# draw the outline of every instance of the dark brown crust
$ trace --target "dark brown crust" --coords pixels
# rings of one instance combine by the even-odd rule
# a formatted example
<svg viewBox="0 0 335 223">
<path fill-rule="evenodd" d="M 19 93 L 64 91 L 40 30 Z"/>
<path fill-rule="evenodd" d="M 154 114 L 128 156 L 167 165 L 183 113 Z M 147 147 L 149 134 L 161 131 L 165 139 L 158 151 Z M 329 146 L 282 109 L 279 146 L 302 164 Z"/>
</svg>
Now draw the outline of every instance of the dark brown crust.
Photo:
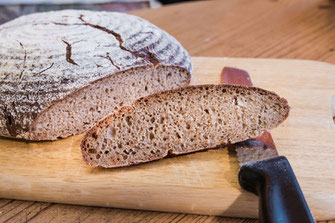
<svg viewBox="0 0 335 223">
<path fill-rule="evenodd" d="M 178 89 L 168 90 L 160 92 L 143 97 L 140 98 L 133 102 L 132 106 L 125 106 L 120 108 L 113 113 L 107 116 L 103 119 L 98 122 L 87 132 L 83 138 L 80 146 L 82 153 L 84 161 L 89 165 L 91 165 L 88 156 L 84 153 L 85 146 L 86 140 L 94 134 L 100 126 L 102 126 L 110 121 L 112 117 L 117 115 L 125 110 L 129 110 L 134 108 L 144 100 L 151 100 L 149 99 L 162 96 L 166 96 L 171 93 L 182 92 L 180 91 L 186 90 L 190 91 L 198 89 L 203 89 L 207 87 L 213 87 L 218 88 L 223 86 L 229 89 L 243 89 L 247 90 L 250 89 L 256 92 L 261 92 L 265 94 L 271 94 L 279 101 L 283 104 L 286 111 L 285 115 L 281 121 L 277 124 L 279 125 L 286 120 L 289 114 L 290 108 L 286 99 L 280 97 L 274 92 L 251 86 L 241 86 L 221 84 L 220 85 L 208 84 L 206 85 L 198 85 L 183 87 Z M 144 163 L 162 159 L 168 156 L 170 154 L 166 153 L 163 157 L 155 158 L 149 161 L 138 162 L 134 163 L 130 163 L 126 165 L 115 166 L 115 167 L 128 166 L 136 164 Z M 191 152 L 200 151 L 205 150 L 210 148 L 204 148 L 206 149 L 201 149 L 193 151 L 188 151 Z M 220 148 L 223 145 L 220 145 L 214 148 Z M 187 152 L 179 154 L 185 154 L 189 152 Z"/>
</svg>

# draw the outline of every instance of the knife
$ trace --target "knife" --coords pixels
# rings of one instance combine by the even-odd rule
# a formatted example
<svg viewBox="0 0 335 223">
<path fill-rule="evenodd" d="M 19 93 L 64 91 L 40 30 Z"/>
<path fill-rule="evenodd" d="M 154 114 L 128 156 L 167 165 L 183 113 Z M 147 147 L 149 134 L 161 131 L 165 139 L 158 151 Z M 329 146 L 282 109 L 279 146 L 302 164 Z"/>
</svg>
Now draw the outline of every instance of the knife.
<svg viewBox="0 0 335 223">
<path fill-rule="evenodd" d="M 255 194 L 259 197 L 259 222 L 278 223 L 308 223 L 315 222 L 294 173 L 290 164 L 286 157 L 278 155 L 274 142 L 270 133 L 265 131 L 261 136 L 231 145 L 229 149 L 235 149 L 241 167 L 238 176 L 240 186 L 245 190 Z M 221 77 L 221 83 L 226 84 L 253 86 L 249 75 L 246 71 L 229 67 L 225 67 L 222 72 Z"/>
</svg>

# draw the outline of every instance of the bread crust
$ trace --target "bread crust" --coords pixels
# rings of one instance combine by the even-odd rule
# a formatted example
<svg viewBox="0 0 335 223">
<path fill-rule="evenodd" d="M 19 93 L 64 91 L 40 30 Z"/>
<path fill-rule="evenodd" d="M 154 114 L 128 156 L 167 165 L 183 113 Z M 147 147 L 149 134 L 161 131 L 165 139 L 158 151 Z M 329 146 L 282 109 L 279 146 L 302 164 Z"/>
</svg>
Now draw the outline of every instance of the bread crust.
<svg viewBox="0 0 335 223">
<path fill-rule="evenodd" d="M 36 126 L 36 121 L 42 113 L 47 112 L 51 107 L 97 82 L 129 70 L 147 67 L 154 69 L 160 66 L 165 66 L 185 70 L 189 75 L 189 83 L 191 78 L 192 68 L 190 57 L 180 43 L 167 33 L 148 22 L 138 17 L 120 13 L 104 12 L 95 12 L 79 10 L 65 10 L 55 12 L 39 13 L 23 16 L 0 26 L 0 36 L 2 40 L 0 46 L 0 135 L 13 138 L 21 138 L 29 140 L 41 140 L 35 136 L 33 131 Z"/>
</svg>

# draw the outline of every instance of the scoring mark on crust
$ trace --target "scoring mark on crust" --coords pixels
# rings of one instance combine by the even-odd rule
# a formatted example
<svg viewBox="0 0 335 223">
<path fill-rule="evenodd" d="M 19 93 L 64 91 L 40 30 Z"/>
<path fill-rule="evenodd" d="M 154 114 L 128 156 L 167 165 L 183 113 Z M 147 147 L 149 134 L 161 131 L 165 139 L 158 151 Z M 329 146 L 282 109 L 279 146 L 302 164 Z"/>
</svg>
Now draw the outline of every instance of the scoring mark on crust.
<svg viewBox="0 0 335 223">
<path fill-rule="evenodd" d="M 66 48 L 66 61 L 74 65 L 78 65 L 77 66 L 79 65 L 75 62 L 74 61 L 71 57 L 72 55 L 72 48 L 71 44 L 64 40 L 61 40 L 67 45 Z"/>
<path fill-rule="evenodd" d="M 17 41 L 21 47 L 24 51 L 24 58 L 23 65 L 23 69 L 20 74 L 19 79 L 21 79 L 25 70 L 26 66 L 27 52 L 24 47 L 22 43 L 23 42 L 21 42 L 17 40 Z"/>
<path fill-rule="evenodd" d="M 35 74 L 38 75 L 50 69 L 51 69 L 54 64 L 53 62 L 49 67 L 44 69 L 41 71 Z"/>
<path fill-rule="evenodd" d="M 88 23 L 84 18 L 84 15 L 80 15 L 78 18 L 79 20 L 83 22 L 84 23 L 76 23 L 72 24 L 60 23 L 55 22 L 52 24 L 65 26 L 78 25 L 83 25 L 88 26 L 95 29 L 102 31 L 114 36 L 117 41 L 118 41 L 120 49 L 121 49 L 128 52 L 137 58 L 141 58 L 153 64 L 154 66 L 161 62 L 160 61 L 160 60 L 156 58 L 154 54 L 150 52 L 148 48 L 147 47 L 147 51 L 140 53 L 132 51 L 123 46 L 124 41 L 123 40 L 120 34 L 114 31 L 102 26 L 95 24 Z M 141 55 L 144 54 L 146 55 Z"/>
<path fill-rule="evenodd" d="M 110 56 L 108 52 L 107 52 L 106 56 L 97 56 L 108 60 L 109 60 L 113 66 L 115 66 L 119 71 L 120 69 L 120 67 L 114 63 L 114 62 Z M 98 67 L 98 64 L 97 65 Z"/>
<path fill-rule="evenodd" d="M 85 25 L 102 31 L 114 36 L 115 38 L 118 42 L 121 49 L 130 53 L 137 58 L 139 57 L 144 59 L 147 60 L 147 59 L 140 55 L 130 50 L 129 50 L 123 46 L 123 42 L 124 42 L 120 34 L 115 32 L 115 31 L 109 29 L 105 27 L 95 24 L 88 23 L 88 22 L 84 20 L 83 15 L 80 15 L 79 18 L 83 23 L 82 25 Z"/>
</svg>

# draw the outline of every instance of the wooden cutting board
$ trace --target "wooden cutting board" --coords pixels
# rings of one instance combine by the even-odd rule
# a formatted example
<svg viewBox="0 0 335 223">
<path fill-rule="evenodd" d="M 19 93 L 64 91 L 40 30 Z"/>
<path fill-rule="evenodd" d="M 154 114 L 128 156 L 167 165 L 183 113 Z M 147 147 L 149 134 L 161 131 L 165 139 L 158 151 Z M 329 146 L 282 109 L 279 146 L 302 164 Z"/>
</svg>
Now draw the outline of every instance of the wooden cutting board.
<svg viewBox="0 0 335 223">
<path fill-rule="evenodd" d="M 137 209 L 176 212 L 243 217 L 257 217 L 257 197 L 250 193 L 241 190 L 237 180 L 238 166 L 236 154 L 226 149 L 210 150 L 126 168 L 113 169 L 91 168 L 82 161 L 79 146 L 82 135 L 51 142 L 27 142 L 0 138 L 0 198 L 8 198 L 76 204 Z M 280 154 L 287 156 L 294 170 L 311 209 L 317 220 L 326 220 L 335 219 L 335 126 L 332 119 L 330 101 L 335 92 L 335 66 L 321 62 L 294 60 L 223 58 L 214 58 L 194 57 L 194 84 L 219 83 L 221 70 L 225 65 L 248 70 L 255 86 L 274 91 L 287 99 L 292 109 L 289 118 L 279 127 L 271 132 Z"/>
</svg>

